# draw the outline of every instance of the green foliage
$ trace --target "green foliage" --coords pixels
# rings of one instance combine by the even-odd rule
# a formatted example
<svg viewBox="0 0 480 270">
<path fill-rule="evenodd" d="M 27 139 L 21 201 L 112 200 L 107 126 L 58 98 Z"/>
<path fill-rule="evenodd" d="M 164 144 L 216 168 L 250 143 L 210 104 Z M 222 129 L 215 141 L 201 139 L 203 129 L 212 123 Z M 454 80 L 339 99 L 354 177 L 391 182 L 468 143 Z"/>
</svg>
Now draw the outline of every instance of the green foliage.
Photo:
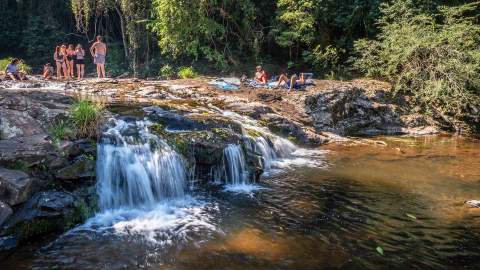
<svg viewBox="0 0 480 270">
<path fill-rule="evenodd" d="M 224 1 L 208 0 L 201 1 L 195 0 L 180 0 L 173 3 L 169 0 L 153 0 L 152 4 L 154 19 L 147 25 L 158 37 L 158 43 L 163 53 L 171 55 L 175 58 L 182 56 L 189 56 L 196 60 L 203 58 L 225 68 L 228 62 L 238 62 L 233 58 L 237 53 L 248 52 L 254 54 L 258 47 L 258 38 L 254 30 L 255 6 L 250 0 L 243 0 L 239 1 L 229 0 Z"/>
<path fill-rule="evenodd" d="M 159 74 L 162 77 L 166 79 L 172 79 L 175 74 L 173 67 L 172 67 L 168 64 L 166 64 L 160 69 Z"/>
<path fill-rule="evenodd" d="M 341 60 L 341 56 L 345 53 L 345 49 L 339 49 L 329 45 L 326 48 L 322 49 L 321 46 L 317 46 L 312 52 L 304 52 L 304 57 L 305 61 L 312 64 L 314 68 L 319 74 L 323 74 L 327 79 L 343 79 L 348 76 L 347 71 L 346 73 L 347 68 L 342 64 Z"/>
<path fill-rule="evenodd" d="M 109 76 L 118 76 L 123 74 L 129 72 L 128 63 L 125 57 L 121 44 L 115 43 L 108 45 L 108 57 L 106 57 L 106 69 L 108 73 Z"/>
<path fill-rule="evenodd" d="M 58 144 L 61 140 L 72 138 L 74 137 L 74 132 L 71 126 L 71 125 L 72 124 L 65 120 L 60 120 L 52 125 L 48 130 L 48 132 L 54 144 Z"/>
<path fill-rule="evenodd" d="M 86 138 L 96 138 L 97 134 L 97 128 L 99 123 L 101 119 L 103 108 L 100 104 L 87 100 L 78 100 L 72 105 L 71 112 L 71 118 L 76 130 L 77 137 Z"/>
<path fill-rule="evenodd" d="M 179 78 L 184 79 L 189 79 L 198 77 L 198 75 L 193 68 L 193 67 L 189 66 L 191 67 L 183 67 L 179 68 L 179 70 L 177 74 Z"/>
<path fill-rule="evenodd" d="M 24 63 L 21 59 L 18 67 L 19 67 L 20 72 L 22 72 L 26 74 L 31 74 L 32 72 L 32 70 L 30 66 L 25 63 Z M 9 58 L 0 59 L 0 72 L 4 72 L 8 64 L 10 64 L 13 58 L 14 57 L 7 57 Z"/>
<path fill-rule="evenodd" d="M 368 76 L 386 79 L 393 83 L 394 90 L 398 93 L 411 93 L 422 106 L 428 111 L 457 119 L 461 118 L 473 108 L 480 108 L 480 54 L 479 50 L 480 38 L 480 25 L 476 22 L 476 18 L 468 16 L 468 14 L 478 14 L 479 2 L 451 7 L 440 7 L 433 13 L 428 13 L 418 8 L 412 0 L 404 1 L 398 0 L 382 7 L 383 17 L 379 21 L 381 30 L 377 40 L 363 40 L 356 42 L 355 49 L 359 56 L 354 66 Z"/>
</svg>

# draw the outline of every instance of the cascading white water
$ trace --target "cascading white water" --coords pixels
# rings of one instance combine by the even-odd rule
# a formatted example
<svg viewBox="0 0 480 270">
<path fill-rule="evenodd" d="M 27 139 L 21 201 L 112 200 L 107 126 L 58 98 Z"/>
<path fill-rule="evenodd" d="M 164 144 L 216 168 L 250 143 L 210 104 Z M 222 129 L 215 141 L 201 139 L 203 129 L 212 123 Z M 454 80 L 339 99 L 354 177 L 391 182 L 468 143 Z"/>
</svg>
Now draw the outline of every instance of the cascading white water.
<svg viewBox="0 0 480 270">
<path fill-rule="evenodd" d="M 249 180 L 244 154 L 242 149 L 240 145 L 229 144 L 224 150 L 223 168 L 225 175 L 225 179 L 228 184 L 236 185 L 247 184 Z"/>
<path fill-rule="evenodd" d="M 98 147 L 98 155 L 97 168 L 98 180 L 97 189 L 100 201 L 100 206 L 102 210 L 130 207 L 151 206 L 163 199 L 184 197 L 186 183 L 186 172 L 182 158 L 161 139 L 148 131 L 148 127 L 141 121 L 134 123 L 127 123 L 121 120 L 117 120 L 115 126 L 107 131 Z M 135 135 L 125 135 L 132 134 L 132 130 L 138 129 Z"/>
</svg>

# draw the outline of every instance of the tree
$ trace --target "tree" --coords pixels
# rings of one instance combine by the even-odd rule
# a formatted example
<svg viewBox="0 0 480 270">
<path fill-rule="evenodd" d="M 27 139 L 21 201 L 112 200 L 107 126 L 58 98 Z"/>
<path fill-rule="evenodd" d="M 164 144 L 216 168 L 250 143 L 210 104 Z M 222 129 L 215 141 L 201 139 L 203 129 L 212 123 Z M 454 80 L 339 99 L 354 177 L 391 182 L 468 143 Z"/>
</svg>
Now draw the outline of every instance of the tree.
<svg viewBox="0 0 480 270">
<path fill-rule="evenodd" d="M 428 11 L 418 6 L 411 0 L 396 0 L 390 4 L 382 6 L 382 16 L 379 21 L 380 27 L 380 32 L 376 40 L 360 40 L 356 42 L 355 47 L 358 57 L 355 61 L 355 67 L 368 76 L 385 79 L 393 83 L 393 87 L 396 92 L 404 94 L 413 94 L 417 102 L 428 112 L 448 120 L 452 125 L 456 125 L 456 121 L 463 121 L 476 123 L 478 130 L 480 103 L 480 26 L 477 21 L 480 2 L 476 2 L 452 7 L 440 6 L 433 10 Z"/>
</svg>

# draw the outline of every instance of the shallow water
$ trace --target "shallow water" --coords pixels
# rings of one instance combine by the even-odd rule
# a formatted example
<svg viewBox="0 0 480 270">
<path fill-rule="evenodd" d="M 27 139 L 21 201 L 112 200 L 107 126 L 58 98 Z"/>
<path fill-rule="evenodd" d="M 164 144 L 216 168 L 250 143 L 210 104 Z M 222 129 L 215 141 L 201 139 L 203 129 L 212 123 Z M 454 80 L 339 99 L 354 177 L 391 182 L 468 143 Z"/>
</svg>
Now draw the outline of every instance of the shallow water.
<svg viewBox="0 0 480 270">
<path fill-rule="evenodd" d="M 25 248 L 10 257 L 1 269 L 50 269 L 54 267 L 71 269 L 281 269 L 480 269 L 480 210 L 467 207 L 463 201 L 480 198 L 480 141 L 449 137 L 424 137 L 420 138 L 388 137 L 375 139 L 386 141 L 387 145 L 356 144 L 344 145 L 333 144 L 322 147 L 322 151 L 300 151 L 295 158 L 273 162 L 271 172 L 257 185 L 233 188 L 214 184 L 191 191 L 186 199 L 164 202 L 148 209 L 120 210 L 100 214 L 83 225 L 49 243 L 41 244 L 40 248 Z"/>
</svg>

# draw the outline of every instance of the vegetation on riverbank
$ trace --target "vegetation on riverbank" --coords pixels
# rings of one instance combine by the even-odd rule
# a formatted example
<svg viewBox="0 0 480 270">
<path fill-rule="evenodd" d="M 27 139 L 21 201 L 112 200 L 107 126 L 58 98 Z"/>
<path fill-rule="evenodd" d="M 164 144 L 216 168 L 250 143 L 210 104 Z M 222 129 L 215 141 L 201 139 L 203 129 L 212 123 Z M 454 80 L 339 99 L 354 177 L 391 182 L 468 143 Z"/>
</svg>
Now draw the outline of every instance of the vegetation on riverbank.
<svg viewBox="0 0 480 270">
<path fill-rule="evenodd" d="M 102 104 L 84 99 L 77 99 L 72 105 L 69 118 L 60 120 L 52 125 L 49 130 L 49 133 L 55 143 L 57 143 L 61 140 L 65 139 L 84 138 L 97 138 L 99 125 L 102 118 L 104 108 Z"/>
</svg>

